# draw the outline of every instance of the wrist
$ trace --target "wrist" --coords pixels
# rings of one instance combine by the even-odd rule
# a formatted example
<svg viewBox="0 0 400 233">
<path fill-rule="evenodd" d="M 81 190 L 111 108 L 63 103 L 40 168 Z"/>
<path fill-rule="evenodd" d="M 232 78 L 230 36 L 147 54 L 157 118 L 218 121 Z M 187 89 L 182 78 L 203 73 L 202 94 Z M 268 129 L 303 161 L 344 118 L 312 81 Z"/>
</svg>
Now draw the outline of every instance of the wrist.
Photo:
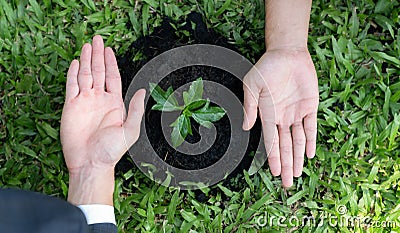
<svg viewBox="0 0 400 233">
<path fill-rule="evenodd" d="M 114 179 L 114 167 L 106 167 L 104 168 L 82 168 L 78 170 L 70 171 L 70 175 L 68 195 L 68 201 L 75 205 L 98 204 L 113 205 Z"/>
<path fill-rule="evenodd" d="M 296 32 L 291 31 L 290 33 L 286 32 L 274 32 L 266 33 L 266 50 L 279 50 L 283 49 L 290 50 L 302 50 L 307 49 L 308 36 L 307 29 L 306 31 L 302 31 Z"/>
<path fill-rule="evenodd" d="M 305 46 L 294 46 L 282 45 L 280 46 L 275 46 L 267 47 L 266 52 L 280 51 L 281 52 L 299 53 L 304 52 L 309 52 L 308 49 L 307 45 Z"/>
<path fill-rule="evenodd" d="M 295 62 L 299 60 L 300 58 L 309 57 L 310 55 L 309 51 L 307 47 L 278 47 L 280 48 L 276 48 L 268 49 L 265 53 L 265 55 L 271 56 L 277 56 L 283 58 L 283 57 L 287 60 L 288 58 L 291 62 Z"/>
<path fill-rule="evenodd" d="M 289 50 L 298 51 L 307 50 L 308 48 L 307 44 L 308 40 L 308 36 L 307 31 L 303 32 L 293 32 L 292 31 L 290 35 L 286 35 L 285 36 L 286 32 L 272 32 L 267 35 L 266 33 L 266 49 L 267 51 L 274 50 Z"/>
<path fill-rule="evenodd" d="M 307 48 L 308 30 L 311 7 L 311 0 L 283 0 L 277 1 L 267 0 L 265 5 L 266 11 L 265 38 L 266 46 L 267 50 L 275 50 L 283 48 Z"/>
</svg>

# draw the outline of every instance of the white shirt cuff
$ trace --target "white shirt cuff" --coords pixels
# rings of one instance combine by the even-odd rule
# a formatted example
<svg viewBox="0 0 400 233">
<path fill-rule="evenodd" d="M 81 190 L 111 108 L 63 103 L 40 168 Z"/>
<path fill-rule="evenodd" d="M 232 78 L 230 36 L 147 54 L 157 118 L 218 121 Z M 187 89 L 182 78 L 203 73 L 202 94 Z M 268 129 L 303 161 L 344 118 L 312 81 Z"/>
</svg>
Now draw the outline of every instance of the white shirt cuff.
<svg viewBox="0 0 400 233">
<path fill-rule="evenodd" d="M 116 225 L 115 217 L 114 212 L 114 207 L 109 205 L 95 204 L 92 204 L 88 205 L 78 205 L 77 207 L 81 209 L 81 210 L 84 214 L 86 218 L 87 222 L 88 225 L 92 224 L 103 223 L 111 223 Z"/>
</svg>

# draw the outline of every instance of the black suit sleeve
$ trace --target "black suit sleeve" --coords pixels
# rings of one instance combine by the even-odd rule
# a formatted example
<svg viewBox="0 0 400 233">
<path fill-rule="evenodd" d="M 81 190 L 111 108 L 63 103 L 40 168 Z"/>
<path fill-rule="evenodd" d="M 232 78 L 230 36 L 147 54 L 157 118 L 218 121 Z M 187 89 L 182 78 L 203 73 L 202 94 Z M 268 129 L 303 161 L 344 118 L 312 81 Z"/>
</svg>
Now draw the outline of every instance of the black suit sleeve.
<svg viewBox="0 0 400 233">
<path fill-rule="evenodd" d="M 117 233 L 118 231 L 117 226 L 111 223 L 100 223 L 98 224 L 93 224 L 89 225 L 89 232 L 92 233 Z"/>
<path fill-rule="evenodd" d="M 87 225 L 86 219 L 82 211 L 77 207 L 72 205 L 64 200 L 33 192 L 13 189 L 0 189 L 0 232 L 15 233 L 24 233 L 28 232 L 33 233 L 111 233 L 117 233 L 117 226 L 111 223 L 104 223 Z"/>
<path fill-rule="evenodd" d="M 84 215 L 80 209 L 61 199 L 48 196 L 38 193 L 13 189 L 0 189 L 0 232 L 15 233 L 56 233 L 89 233 L 89 228 Z"/>
</svg>

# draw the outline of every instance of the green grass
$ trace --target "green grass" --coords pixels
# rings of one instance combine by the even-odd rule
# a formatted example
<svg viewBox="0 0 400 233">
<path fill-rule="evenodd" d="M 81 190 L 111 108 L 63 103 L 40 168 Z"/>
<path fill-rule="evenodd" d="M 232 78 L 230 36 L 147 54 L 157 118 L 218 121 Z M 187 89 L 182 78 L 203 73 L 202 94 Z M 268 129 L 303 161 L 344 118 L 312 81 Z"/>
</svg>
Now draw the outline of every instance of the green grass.
<svg viewBox="0 0 400 233">
<path fill-rule="evenodd" d="M 321 100 L 318 117 L 319 126 L 317 156 L 305 162 L 305 171 L 302 177 L 295 180 L 294 187 L 288 190 L 282 189 L 280 180 L 271 176 L 268 170 L 263 170 L 251 177 L 244 176 L 247 185 L 239 192 L 234 192 L 218 185 L 218 193 L 204 190 L 212 198 L 205 203 L 198 203 L 193 192 L 183 192 L 156 185 L 135 169 L 125 174 L 119 174 L 116 182 L 115 203 L 118 225 L 121 232 L 189 232 L 256 232 L 400 232 L 400 227 L 354 227 L 318 221 L 315 225 L 302 227 L 297 221 L 288 221 L 295 216 L 299 219 L 312 215 L 321 220 L 321 215 L 340 218 L 337 208 L 346 207 L 348 216 L 367 217 L 375 221 L 396 221 L 400 225 L 400 138 L 399 134 L 400 118 L 400 33 L 399 2 L 390 0 L 368 1 L 321 1 L 314 0 L 310 24 L 309 47 L 318 72 Z M 256 0 L 249 1 L 237 0 L 195 0 L 175 1 L 171 0 L 113 1 L 109 3 L 71 0 L 13 1 L 0 0 L 0 186 L 17 187 L 66 198 L 68 175 L 63 159 L 58 133 L 64 94 L 65 74 L 70 61 L 78 56 L 81 46 L 96 34 L 100 34 L 106 39 L 106 45 L 113 47 L 120 54 L 124 54 L 130 44 L 142 35 L 151 33 L 154 27 L 160 25 L 162 18 L 168 16 L 176 20 L 182 19 L 193 10 L 203 13 L 208 25 L 229 38 L 231 42 L 242 48 L 242 53 L 254 61 L 253 55 L 263 50 L 263 2 Z M 261 215 L 276 220 L 279 216 L 287 218 L 278 225 L 261 227 L 256 224 Z M 128 178 L 133 178 L 129 184 L 122 185 Z M 223 194 L 230 199 L 222 199 Z"/>
</svg>

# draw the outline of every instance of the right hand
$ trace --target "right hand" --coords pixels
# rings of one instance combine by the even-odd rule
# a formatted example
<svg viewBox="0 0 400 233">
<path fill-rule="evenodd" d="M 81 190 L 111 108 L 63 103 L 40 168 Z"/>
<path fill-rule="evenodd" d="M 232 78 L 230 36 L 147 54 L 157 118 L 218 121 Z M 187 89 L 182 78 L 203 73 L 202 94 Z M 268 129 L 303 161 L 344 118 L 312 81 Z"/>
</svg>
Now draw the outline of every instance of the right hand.
<svg viewBox="0 0 400 233">
<path fill-rule="evenodd" d="M 304 157 L 305 152 L 309 158 L 314 157 L 316 148 L 317 122 L 317 112 L 319 100 L 319 96 L 317 76 L 314 66 L 307 48 L 301 49 L 279 49 L 267 51 L 257 63 L 255 66 L 261 74 L 261 77 L 254 68 L 247 74 L 244 80 L 244 102 L 245 114 L 243 126 L 243 130 L 248 130 L 253 127 L 257 117 L 257 107 L 262 121 L 265 146 L 267 150 L 268 160 L 271 172 L 275 176 L 281 175 L 282 179 L 282 183 L 284 187 L 290 187 L 293 183 L 293 177 L 299 177 L 302 173 Z"/>
</svg>

